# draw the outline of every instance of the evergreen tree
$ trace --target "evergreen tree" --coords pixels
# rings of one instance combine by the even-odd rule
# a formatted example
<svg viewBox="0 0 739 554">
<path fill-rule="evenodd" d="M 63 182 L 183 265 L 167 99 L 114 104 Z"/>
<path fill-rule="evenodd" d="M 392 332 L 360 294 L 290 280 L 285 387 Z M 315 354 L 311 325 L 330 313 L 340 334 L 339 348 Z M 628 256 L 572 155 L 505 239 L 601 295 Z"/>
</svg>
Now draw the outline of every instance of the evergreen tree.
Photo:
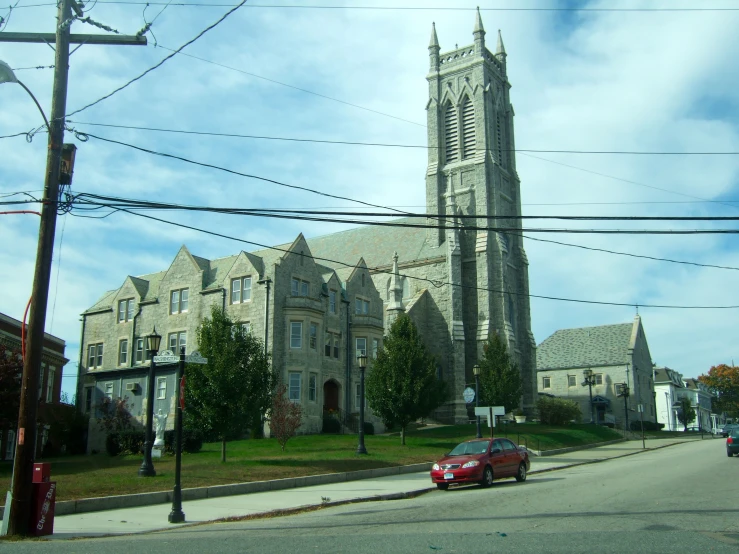
<svg viewBox="0 0 739 554">
<path fill-rule="evenodd" d="M 487 406 L 504 406 L 506 410 L 511 411 L 518 408 L 523 390 L 519 368 L 511 359 L 505 343 L 497 333 L 493 333 L 483 345 L 483 356 L 479 363 L 481 369 L 480 374 L 480 404 Z"/>
<path fill-rule="evenodd" d="M 405 445 L 405 433 L 408 424 L 416 419 L 424 417 L 444 403 L 447 397 L 446 383 L 437 378 L 435 360 L 427 352 L 416 327 L 409 316 L 402 314 L 396 319 L 369 369 L 366 381 L 366 398 L 371 409 L 382 419 L 386 426 L 398 425 L 401 429 L 401 444 Z"/>
</svg>

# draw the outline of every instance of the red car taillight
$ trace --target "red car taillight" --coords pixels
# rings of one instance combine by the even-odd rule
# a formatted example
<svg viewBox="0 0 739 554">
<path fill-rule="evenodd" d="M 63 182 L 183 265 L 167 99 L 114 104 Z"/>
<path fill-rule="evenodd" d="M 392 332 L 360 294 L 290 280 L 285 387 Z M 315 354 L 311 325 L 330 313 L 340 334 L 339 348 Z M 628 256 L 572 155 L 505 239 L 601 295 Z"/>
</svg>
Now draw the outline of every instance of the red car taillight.
<svg viewBox="0 0 739 554">
<path fill-rule="evenodd" d="M 727 444 L 733 444 L 733 440 L 732 437 L 728 437 L 727 440 Z"/>
</svg>

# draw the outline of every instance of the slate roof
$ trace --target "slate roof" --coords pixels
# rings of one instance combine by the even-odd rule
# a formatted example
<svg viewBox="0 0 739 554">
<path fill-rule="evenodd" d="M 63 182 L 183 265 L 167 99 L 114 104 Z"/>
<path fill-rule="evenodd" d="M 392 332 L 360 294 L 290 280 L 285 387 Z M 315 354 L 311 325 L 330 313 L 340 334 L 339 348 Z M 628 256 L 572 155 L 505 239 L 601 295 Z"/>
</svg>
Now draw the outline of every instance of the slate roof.
<svg viewBox="0 0 739 554">
<path fill-rule="evenodd" d="M 537 351 L 537 370 L 560 369 L 594 366 L 623 365 L 631 362 L 629 355 L 630 342 L 634 323 L 558 330 L 539 345 Z"/>
</svg>

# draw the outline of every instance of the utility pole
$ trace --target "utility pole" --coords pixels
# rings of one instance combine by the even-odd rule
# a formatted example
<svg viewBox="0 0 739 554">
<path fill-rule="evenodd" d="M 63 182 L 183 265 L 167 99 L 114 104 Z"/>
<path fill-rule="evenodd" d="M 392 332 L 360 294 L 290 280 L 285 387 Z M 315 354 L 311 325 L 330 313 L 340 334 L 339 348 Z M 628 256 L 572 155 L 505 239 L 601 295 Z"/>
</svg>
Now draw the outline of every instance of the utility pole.
<svg viewBox="0 0 739 554">
<path fill-rule="evenodd" d="M 83 12 L 74 0 L 60 0 L 58 4 L 58 14 L 55 37 L 55 65 L 47 160 L 36 261 L 30 306 L 26 351 L 23 368 L 18 424 L 18 430 L 10 502 L 8 524 L 8 535 L 29 535 L 31 531 L 31 508 L 33 464 L 35 460 L 36 446 L 38 391 L 38 381 L 40 373 L 57 212 L 68 84 L 69 52 L 70 42 L 83 42 L 78 36 L 70 35 L 72 8 L 79 16 Z M 48 34 L 36 33 L 15 33 L 6 39 L 3 32 L 0 36 L 0 42 L 45 42 Z M 145 37 L 129 37 L 127 42 L 120 37 L 107 44 L 146 44 Z M 97 44 L 106 44 L 102 38 Z"/>
</svg>

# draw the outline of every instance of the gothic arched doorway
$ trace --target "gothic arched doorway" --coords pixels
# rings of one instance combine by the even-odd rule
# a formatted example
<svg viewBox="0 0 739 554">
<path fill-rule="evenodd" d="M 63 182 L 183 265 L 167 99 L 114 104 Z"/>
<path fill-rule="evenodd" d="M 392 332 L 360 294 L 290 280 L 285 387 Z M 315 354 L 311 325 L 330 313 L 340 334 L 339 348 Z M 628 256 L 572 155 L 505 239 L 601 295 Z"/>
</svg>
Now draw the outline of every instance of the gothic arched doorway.
<svg viewBox="0 0 739 554">
<path fill-rule="evenodd" d="M 324 402 L 323 411 L 338 411 L 339 407 L 339 384 L 334 380 L 332 379 L 325 382 L 323 386 L 323 394 Z"/>
</svg>

